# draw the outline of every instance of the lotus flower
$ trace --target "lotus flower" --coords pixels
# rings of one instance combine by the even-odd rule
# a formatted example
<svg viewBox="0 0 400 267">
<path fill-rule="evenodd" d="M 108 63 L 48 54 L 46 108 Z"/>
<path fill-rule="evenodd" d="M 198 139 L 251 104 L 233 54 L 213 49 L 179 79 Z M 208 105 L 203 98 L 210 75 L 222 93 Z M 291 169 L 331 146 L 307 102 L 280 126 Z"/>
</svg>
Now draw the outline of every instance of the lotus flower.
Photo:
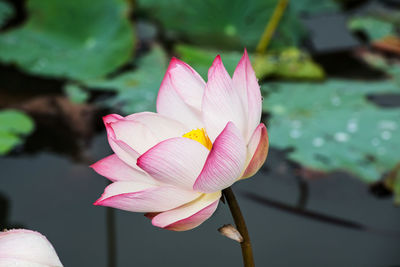
<svg viewBox="0 0 400 267">
<path fill-rule="evenodd" d="M 44 236 L 37 232 L 23 229 L 19 229 L 17 230 L 12 230 L 0 232 L 0 267 L 7 267 L 15 266 L 26 267 L 61 267 L 63 266 L 58 257 L 53 247 L 48 240 Z"/>
<path fill-rule="evenodd" d="M 160 88 L 157 100 L 157 113 L 146 112 L 133 114 L 126 117 L 113 114 L 104 117 L 109 143 L 115 153 L 99 161 L 91 166 L 96 172 L 106 177 L 113 182 L 105 190 L 103 194 L 94 204 L 135 212 L 145 212 L 147 217 L 151 219 L 154 226 L 177 231 L 189 230 L 199 225 L 211 216 L 217 208 L 222 190 L 230 186 L 236 181 L 249 177 L 256 173 L 266 159 L 268 148 L 268 140 L 266 126 L 260 122 L 262 99 L 259 86 L 246 51 L 234 72 L 233 79 L 229 76 L 219 56 L 216 57 L 208 73 L 207 84 L 195 70 L 185 63 L 175 58 L 172 59 Z"/>
</svg>

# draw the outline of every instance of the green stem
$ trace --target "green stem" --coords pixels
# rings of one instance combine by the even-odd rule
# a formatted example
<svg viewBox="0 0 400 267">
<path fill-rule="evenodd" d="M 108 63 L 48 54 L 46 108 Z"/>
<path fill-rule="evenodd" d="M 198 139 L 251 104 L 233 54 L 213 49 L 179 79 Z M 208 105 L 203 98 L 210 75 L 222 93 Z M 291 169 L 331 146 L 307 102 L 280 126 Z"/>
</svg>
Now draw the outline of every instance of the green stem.
<svg viewBox="0 0 400 267">
<path fill-rule="evenodd" d="M 243 241 L 240 243 L 241 245 L 244 267 L 254 267 L 255 265 L 253 255 L 252 248 L 249 235 L 245 221 L 240 209 L 239 205 L 231 188 L 229 187 L 225 189 L 224 188 L 223 193 L 226 199 L 233 218 L 235 222 L 237 229 L 243 237 Z"/>
<path fill-rule="evenodd" d="M 273 14 L 268 23 L 257 46 L 256 51 L 259 54 L 264 54 L 265 51 L 281 19 L 288 4 L 289 0 L 279 0 L 279 1 L 273 13 Z"/>
</svg>

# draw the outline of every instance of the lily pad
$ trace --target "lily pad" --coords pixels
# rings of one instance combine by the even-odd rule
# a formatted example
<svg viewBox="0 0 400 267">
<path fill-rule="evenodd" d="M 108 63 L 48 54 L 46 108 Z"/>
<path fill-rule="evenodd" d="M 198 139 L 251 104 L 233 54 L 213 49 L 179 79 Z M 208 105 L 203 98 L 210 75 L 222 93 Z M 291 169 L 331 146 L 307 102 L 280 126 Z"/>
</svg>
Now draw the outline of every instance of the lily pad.
<svg viewBox="0 0 400 267">
<path fill-rule="evenodd" d="M 83 84 L 88 88 L 107 91 L 115 92 L 116 95 L 102 102 L 101 104 L 118 110 L 125 114 L 129 114 L 142 111 L 155 111 L 155 106 L 157 94 L 163 77 L 166 71 L 168 62 L 165 52 L 159 47 L 155 46 L 150 52 L 140 58 L 137 63 L 135 68 L 110 79 L 100 79 L 87 81 Z"/>
<path fill-rule="evenodd" d="M 394 24 L 376 17 L 370 16 L 357 16 L 350 19 L 349 28 L 354 31 L 361 31 L 365 32 L 371 41 L 378 40 L 391 35 L 396 35 L 396 30 Z"/>
<path fill-rule="evenodd" d="M 132 56 L 134 40 L 133 30 L 128 19 L 129 6 L 126 0 L 99 0 L 95 1 L 85 0 L 29 0 L 27 4 L 28 20 L 23 26 L 6 32 L 0 35 L 0 61 L 7 63 L 14 63 L 27 72 L 39 75 L 70 78 L 80 80 L 104 76 L 128 61 Z"/>
<path fill-rule="evenodd" d="M 139 9 L 143 10 L 148 16 L 160 22 L 167 31 L 167 34 L 188 40 L 193 44 L 210 46 L 217 48 L 235 48 L 242 49 L 246 47 L 250 50 L 255 48 L 279 0 L 254 0 L 250 1 L 242 0 L 221 0 L 215 1 L 193 0 L 173 0 L 169 1 L 147 0 L 139 1 Z M 271 45 L 290 46 L 299 44 L 300 40 L 304 33 L 298 19 L 297 15 L 293 12 L 289 6 L 285 11 L 272 41 Z"/>
<path fill-rule="evenodd" d="M 379 82 L 362 82 L 342 80 L 331 80 L 324 83 L 270 83 L 263 86 L 264 93 L 267 97 L 263 103 L 263 110 L 272 114 L 268 122 L 270 141 L 274 146 L 283 149 L 294 148 L 289 154 L 289 158 L 311 169 L 328 172 L 339 170 L 345 170 L 359 177 L 366 182 L 374 182 L 380 179 L 381 175 L 385 172 L 392 169 L 400 160 L 400 108 L 381 108 L 368 101 L 366 96 L 370 94 L 400 93 L 399 88 L 393 83 L 389 81 Z"/>
<path fill-rule="evenodd" d="M 89 97 L 89 93 L 78 85 L 78 84 L 73 83 L 69 83 L 64 86 L 64 92 L 68 97 L 71 102 L 79 104 L 81 103 L 85 103 L 88 99 Z"/>
<path fill-rule="evenodd" d="M 0 29 L 3 25 L 4 26 L 8 19 L 10 19 L 14 14 L 14 10 L 10 4 L 2 0 L 0 0 Z"/>
<path fill-rule="evenodd" d="M 293 48 L 287 48 L 280 51 L 270 52 L 264 55 L 257 55 L 259 56 L 250 55 L 256 74 L 259 79 L 271 76 L 289 79 L 322 79 L 325 75 L 323 70 L 319 65 L 312 61 L 310 56 L 296 48 L 292 47 Z M 218 52 L 219 51 L 208 50 L 186 45 L 178 45 L 175 49 L 181 59 L 196 69 L 204 78 L 207 76 L 208 69 Z M 242 56 L 242 52 L 228 51 L 222 51 L 220 53 L 227 71 L 232 75 L 237 64 Z"/>
<path fill-rule="evenodd" d="M 27 135 L 34 130 L 34 124 L 31 118 L 25 114 L 19 111 L 13 110 L 2 110 L 0 113 L 0 155 L 4 155 L 10 151 L 16 146 L 23 142 L 23 137 Z"/>
</svg>

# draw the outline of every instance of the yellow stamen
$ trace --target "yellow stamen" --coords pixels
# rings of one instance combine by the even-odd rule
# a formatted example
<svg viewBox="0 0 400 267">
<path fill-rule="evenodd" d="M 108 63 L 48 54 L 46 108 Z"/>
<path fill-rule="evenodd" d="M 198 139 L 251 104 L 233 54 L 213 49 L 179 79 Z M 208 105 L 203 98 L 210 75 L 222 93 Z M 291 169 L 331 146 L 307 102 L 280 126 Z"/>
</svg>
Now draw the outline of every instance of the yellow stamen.
<svg viewBox="0 0 400 267">
<path fill-rule="evenodd" d="M 200 128 L 202 129 L 196 129 L 189 132 L 182 136 L 196 141 L 200 143 L 205 146 L 208 150 L 211 150 L 212 146 L 212 143 L 204 129 L 205 128 Z"/>
</svg>

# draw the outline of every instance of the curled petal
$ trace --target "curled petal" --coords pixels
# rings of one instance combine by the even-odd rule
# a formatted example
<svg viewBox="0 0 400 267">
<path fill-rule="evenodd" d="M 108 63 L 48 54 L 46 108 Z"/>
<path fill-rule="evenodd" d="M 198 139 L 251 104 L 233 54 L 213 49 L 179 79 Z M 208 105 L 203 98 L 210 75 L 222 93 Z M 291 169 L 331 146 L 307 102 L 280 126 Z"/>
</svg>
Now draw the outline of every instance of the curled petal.
<svg viewBox="0 0 400 267">
<path fill-rule="evenodd" d="M 205 83 L 198 73 L 185 63 L 173 57 L 161 85 L 157 99 L 157 111 L 161 114 L 175 119 L 182 122 L 191 128 L 201 128 L 202 125 L 200 113 L 201 107 L 201 103 L 205 87 Z"/>
<path fill-rule="evenodd" d="M 107 131 L 107 135 L 109 143 L 112 149 L 117 156 L 123 161 L 130 166 L 139 170 L 139 169 L 136 164 L 137 158 L 139 157 L 139 153 L 129 146 L 129 145 L 122 141 L 117 139 L 116 135 L 112 127 L 111 128 L 111 124 L 117 122 L 121 119 L 123 119 L 123 117 L 115 114 L 112 114 L 107 116 L 103 117 L 103 120 Z"/>
<path fill-rule="evenodd" d="M 243 136 L 247 130 L 247 124 L 244 111 L 240 97 L 240 95 L 233 88 L 232 80 L 222 64 L 221 58 L 217 56 L 213 63 L 213 64 L 209 71 L 208 76 L 209 76 L 203 99 L 202 108 L 202 115 L 206 128 L 208 134 L 211 140 L 214 141 L 224 128 L 226 124 L 230 121 L 234 122 Z"/>
<path fill-rule="evenodd" d="M 252 67 L 246 49 L 243 55 L 236 68 L 232 79 L 234 88 L 240 96 L 245 113 L 247 117 L 247 125 L 246 127 L 248 130 L 244 137 L 246 142 L 248 141 L 251 135 L 256 128 L 259 123 L 261 118 L 262 108 L 262 98 L 260 88 L 254 71 Z"/>
<path fill-rule="evenodd" d="M 254 132 L 249 142 L 247 151 L 247 155 L 248 161 L 246 169 L 242 177 L 242 179 L 250 177 L 254 175 L 261 167 L 264 163 L 267 157 L 269 144 L 267 129 L 263 123 L 260 123 Z"/>
<path fill-rule="evenodd" d="M 176 231 L 184 231 L 192 229 L 198 226 L 210 217 L 215 211 L 218 205 L 219 200 L 221 196 L 221 192 L 217 192 L 210 194 L 204 194 L 200 197 L 193 201 L 175 209 L 160 213 L 161 214 L 149 216 L 151 218 L 152 216 L 152 224 L 155 226 L 166 229 Z"/>
<path fill-rule="evenodd" d="M 194 190 L 201 192 L 209 193 L 218 191 L 228 187 L 234 183 L 241 175 L 244 169 L 246 157 L 246 146 L 241 134 L 235 125 L 231 122 L 229 122 L 221 133 L 214 142 L 213 147 L 208 156 L 204 166 L 193 187 Z"/>
<path fill-rule="evenodd" d="M 202 144 L 190 139 L 182 137 L 178 137 L 169 139 L 168 139 L 158 144 L 139 157 L 137 161 L 137 165 L 151 175 L 155 179 L 161 182 L 185 188 L 188 190 L 192 190 L 193 185 L 197 177 L 200 173 L 209 152 Z"/>
<path fill-rule="evenodd" d="M 41 234 L 37 232 L 23 229 L 16 229 L 3 232 L 0 232 L 0 266 L 21 266 L 44 267 L 61 267 L 63 266 L 50 242 Z"/>
<path fill-rule="evenodd" d="M 101 197 L 93 204 L 96 205 L 106 206 L 134 212 L 158 212 L 172 209 L 182 205 L 191 201 L 199 196 L 199 194 L 193 191 L 185 190 L 172 186 L 164 185 L 159 186 L 150 184 L 133 182 L 114 182 L 107 187 Z"/>
<path fill-rule="evenodd" d="M 140 154 L 143 153 L 156 144 L 163 140 L 174 137 L 181 136 L 189 130 L 182 124 L 174 120 L 155 113 L 144 112 L 142 113 L 138 113 L 108 124 L 108 127 L 111 128 L 116 140 L 122 141 Z"/>
<path fill-rule="evenodd" d="M 138 168 L 133 168 L 127 164 L 122 161 L 116 154 L 113 154 L 95 163 L 90 166 L 92 168 L 99 174 L 107 178 L 112 181 L 130 181 L 148 183 L 152 183 L 154 180 L 147 174 L 143 171 L 138 170 Z"/>
</svg>

